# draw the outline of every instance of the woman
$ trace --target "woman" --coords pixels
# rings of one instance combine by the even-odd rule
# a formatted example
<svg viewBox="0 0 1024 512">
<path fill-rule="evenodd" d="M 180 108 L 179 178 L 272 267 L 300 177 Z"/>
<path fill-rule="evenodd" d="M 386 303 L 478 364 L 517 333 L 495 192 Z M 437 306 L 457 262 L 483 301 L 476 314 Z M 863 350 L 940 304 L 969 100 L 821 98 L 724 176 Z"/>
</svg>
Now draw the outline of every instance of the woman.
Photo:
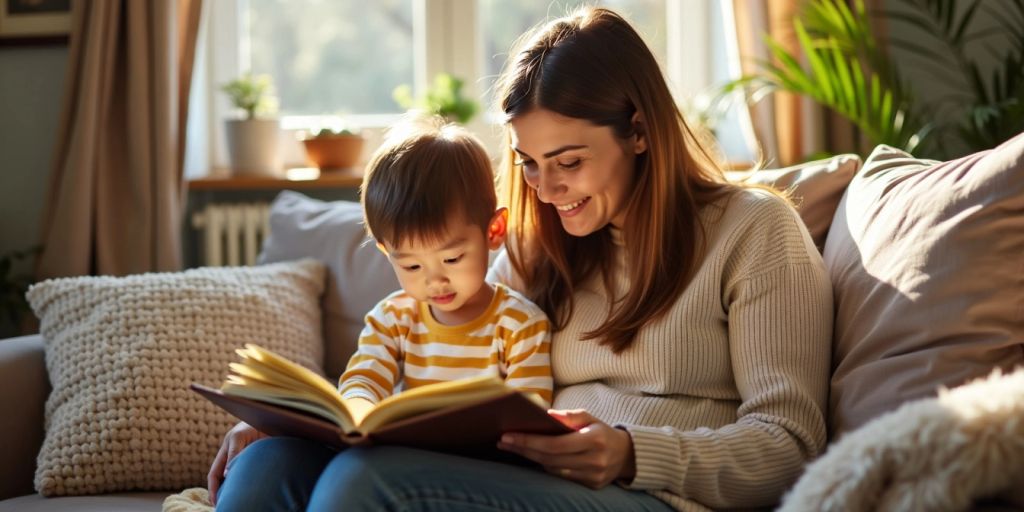
<svg viewBox="0 0 1024 512">
<path fill-rule="evenodd" d="M 219 496 L 224 507 L 309 505 L 310 509 L 497 510 L 658 510 L 764 506 L 776 503 L 807 461 L 821 452 L 827 439 L 823 412 L 827 393 L 832 312 L 830 285 L 820 258 L 794 210 L 772 192 L 729 186 L 683 121 L 652 54 L 629 24 L 609 10 L 588 8 L 542 27 L 520 47 L 501 80 L 501 107 L 507 118 L 510 159 L 503 173 L 514 233 L 505 256 L 494 263 L 493 276 L 521 290 L 547 312 L 557 330 L 551 341 L 556 392 L 552 414 L 578 431 L 562 436 L 506 434 L 498 446 L 538 462 L 547 472 L 402 448 L 354 449 L 335 454 L 304 440 L 274 439 L 258 442 L 237 458 Z M 244 429 L 229 436 L 221 452 L 235 450 L 253 435 Z M 221 455 L 211 473 L 211 489 L 227 456 Z"/>
</svg>

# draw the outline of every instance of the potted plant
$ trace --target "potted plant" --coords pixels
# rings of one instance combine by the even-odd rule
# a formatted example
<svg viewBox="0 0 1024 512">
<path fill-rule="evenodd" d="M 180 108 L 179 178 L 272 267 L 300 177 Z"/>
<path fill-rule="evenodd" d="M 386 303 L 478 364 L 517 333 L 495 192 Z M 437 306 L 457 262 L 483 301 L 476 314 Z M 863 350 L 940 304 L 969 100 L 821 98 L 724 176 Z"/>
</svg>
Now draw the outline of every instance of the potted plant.
<svg viewBox="0 0 1024 512">
<path fill-rule="evenodd" d="M 25 321 L 30 315 L 31 309 L 25 297 L 26 291 L 33 282 L 32 277 L 25 273 L 17 272 L 16 268 L 21 261 L 30 259 L 40 252 L 39 246 L 25 250 L 16 250 L 0 255 L 0 338 L 5 338 L 23 334 L 25 325 Z"/>
<path fill-rule="evenodd" d="M 309 165 L 325 170 L 342 169 L 355 167 L 359 162 L 365 139 L 359 134 L 347 128 L 339 129 L 323 128 L 303 140 Z"/>
<path fill-rule="evenodd" d="M 845 0 L 810 0 L 793 23 L 801 51 L 808 64 L 801 64 L 801 56 L 787 51 L 780 43 L 769 38 L 770 51 L 775 60 L 763 62 L 761 72 L 725 85 L 724 93 L 744 88 L 751 98 L 763 97 L 765 91 L 782 90 L 806 96 L 853 122 L 873 142 L 899 147 L 922 157 L 944 160 L 994 147 L 1024 129 L 1024 31 L 1019 20 L 1024 20 L 1024 3 L 1016 1 L 994 7 L 976 0 L 963 9 L 955 9 L 955 2 L 893 2 L 878 13 L 891 27 L 915 27 L 933 40 L 924 42 L 907 37 L 901 29 L 890 34 L 890 45 L 907 51 L 906 61 L 897 65 L 873 31 L 873 24 L 862 0 L 856 0 L 851 8 Z M 915 64 L 943 84 L 949 84 L 939 98 L 926 102 L 915 96 L 903 74 L 908 64 Z M 965 49 L 968 43 L 985 44 L 994 69 L 988 74 L 980 60 L 970 56 Z M 988 16 L 977 16 L 980 9 L 989 9 Z"/>
<path fill-rule="evenodd" d="M 450 121 L 462 124 L 468 123 L 475 115 L 479 108 L 477 102 L 464 97 L 462 93 L 463 81 L 446 73 L 441 73 L 436 76 L 432 85 L 422 96 L 414 100 L 412 94 L 411 87 L 407 85 L 401 85 L 394 90 L 392 95 L 397 104 L 403 108 L 408 109 L 413 108 L 444 117 Z"/>
<path fill-rule="evenodd" d="M 222 90 L 228 95 L 234 107 L 244 112 L 244 118 L 227 120 L 226 125 L 226 136 L 230 161 L 233 174 L 242 175 L 277 176 L 284 170 L 280 148 L 280 128 L 278 120 L 272 116 L 276 110 L 276 102 L 270 77 L 266 75 L 253 75 L 248 73 L 222 86 Z"/>
</svg>

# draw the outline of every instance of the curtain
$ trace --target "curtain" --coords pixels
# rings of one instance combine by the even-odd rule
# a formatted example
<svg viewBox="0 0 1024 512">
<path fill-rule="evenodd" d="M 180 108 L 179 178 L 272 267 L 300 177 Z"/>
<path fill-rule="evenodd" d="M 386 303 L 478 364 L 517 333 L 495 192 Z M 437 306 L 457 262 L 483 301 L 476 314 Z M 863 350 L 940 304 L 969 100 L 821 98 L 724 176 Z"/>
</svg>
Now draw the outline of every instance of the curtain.
<svg viewBox="0 0 1024 512">
<path fill-rule="evenodd" d="M 832 153 L 857 152 L 860 148 L 860 139 L 852 123 L 807 98 L 783 91 L 778 91 L 748 108 L 756 142 L 754 146 L 760 148 L 764 160 L 772 167 L 793 165 L 823 152 Z M 732 0 L 734 21 L 743 74 L 748 75 L 759 71 L 759 61 L 767 60 L 771 56 L 764 38 L 771 37 L 790 53 L 799 54 L 799 46 L 792 21 L 799 13 L 800 3 L 792 0 Z"/>
<path fill-rule="evenodd" d="M 188 100 L 201 0 L 73 0 L 71 37 L 62 112 L 42 228 L 43 249 L 37 265 L 37 278 L 82 275 L 121 275 L 151 271 L 169 271 L 181 269 L 181 227 L 185 198 L 185 184 L 182 173 Z"/>
</svg>

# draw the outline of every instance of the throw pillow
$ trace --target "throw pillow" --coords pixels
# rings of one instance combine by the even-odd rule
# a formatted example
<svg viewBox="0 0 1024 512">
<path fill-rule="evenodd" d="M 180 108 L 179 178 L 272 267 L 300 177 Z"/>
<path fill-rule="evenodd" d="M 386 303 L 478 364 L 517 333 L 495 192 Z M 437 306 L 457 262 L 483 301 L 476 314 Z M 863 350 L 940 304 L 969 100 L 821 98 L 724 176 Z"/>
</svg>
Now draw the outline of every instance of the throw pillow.
<svg viewBox="0 0 1024 512">
<path fill-rule="evenodd" d="M 830 426 L 834 435 L 851 430 L 909 400 L 933 396 L 940 386 L 953 387 L 988 374 L 995 368 L 1008 370 L 1024 361 L 1024 133 L 993 149 L 946 162 L 919 160 L 902 151 L 879 145 L 850 185 L 837 211 L 823 254 L 833 284 L 836 310 L 830 406 Z"/>
<path fill-rule="evenodd" d="M 284 191 L 277 196 L 270 206 L 270 235 L 265 241 L 258 261 L 262 263 L 309 257 L 323 262 L 328 268 L 327 286 L 322 301 L 325 360 L 324 365 L 327 375 L 332 378 L 340 377 L 357 345 L 359 334 L 364 327 L 365 316 L 379 301 L 400 287 L 388 260 L 365 234 L 361 205 L 350 201 L 327 202 L 313 199 L 294 191 Z"/>
<path fill-rule="evenodd" d="M 194 269 L 178 273 L 156 273 L 117 277 L 78 277 L 47 280 L 31 287 L 27 296 L 40 321 L 52 391 L 45 405 L 45 435 L 35 474 L 35 489 L 45 496 L 91 494 L 129 490 L 177 490 L 206 483 L 205 475 L 225 433 L 237 420 L 187 388 L 191 382 L 218 387 L 227 375 L 229 363 L 238 359 L 233 350 L 249 342 L 257 342 L 318 371 L 322 356 L 319 298 L 324 284 L 324 266 L 310 260 L 256 267 Z"/>
<path fill-rule="evenodd" d="M 823 248 L 834 215 L 847 186 L 861 166 L 861 158 L 853 154 L 844 154 L 829 158 L 778 169 L 764 169 L 749 173 L 729 173 L 730 178 L 756 184 L 767 185 L 789 192 L 800 216 L 819 250 Z"/>
</svg>

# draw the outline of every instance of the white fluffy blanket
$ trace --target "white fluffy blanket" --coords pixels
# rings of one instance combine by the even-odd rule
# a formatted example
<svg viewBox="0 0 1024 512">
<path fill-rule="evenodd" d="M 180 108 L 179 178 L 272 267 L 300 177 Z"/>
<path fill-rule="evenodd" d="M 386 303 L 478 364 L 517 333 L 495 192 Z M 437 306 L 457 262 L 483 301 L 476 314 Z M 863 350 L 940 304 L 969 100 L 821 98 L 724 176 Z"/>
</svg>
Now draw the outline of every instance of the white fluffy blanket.
<svg viewBox="0 0 1024 512">
<path fill-rule="evenodd" d="M 208 491 L 204 488 L 196 488 L 186 489 L 178 494 L 168 496 L 163 503 L 162 508 L 162 512 L 213 512 L 214 508 L 209 502 L 209 498 Z"/>
<path fill-rule="evenodd" d="M 785 498 L 780 511 L 956 511 L 969 509 L 976 499 L 997 496 L 1021 503 L 1024 486 L 1024 368 L 1006 375 L 995 372 L 989 377 L 949 390 L 942 390 L 938 397 L 911 402 L 892 412 L 878 418 L 841 438 L 821 458 L 809 465 L 805 474 Z"/>
</svg>

